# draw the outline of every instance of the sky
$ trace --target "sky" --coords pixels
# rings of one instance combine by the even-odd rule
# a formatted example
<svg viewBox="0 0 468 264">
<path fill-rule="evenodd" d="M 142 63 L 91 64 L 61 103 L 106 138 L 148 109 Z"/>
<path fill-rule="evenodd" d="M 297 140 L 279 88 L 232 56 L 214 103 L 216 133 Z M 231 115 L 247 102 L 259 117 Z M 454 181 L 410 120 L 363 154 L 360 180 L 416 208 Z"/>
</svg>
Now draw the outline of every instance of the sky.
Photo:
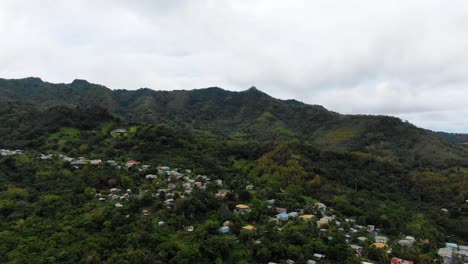
<svg viewBox="0 0 468 264">
<path fill-rule="evenodd" d="M 468 1 L 396 0 L 389 1 L 367 0 L 327 1 L 222 0 L 160 1 L 150 0 L 136 1 L 106 0 L 95 1 L 1 0 L 0 5 L 0 78 L 20 78 L 35 76 L 52 83 L 69 83 L 76 79 L 83 79 L 115 89 L 135 89 L 146 87 L 156 90 L 192 89 L 216 86 L 233 91 L 245 90 L 252 86 L 276 98 L 297 100 L 310 104 L 319 104 L 330 110 L 345 114 L 376 114 L 397 116 L 420 127 L 441 131 L 468 133 Z"/>
</svg>

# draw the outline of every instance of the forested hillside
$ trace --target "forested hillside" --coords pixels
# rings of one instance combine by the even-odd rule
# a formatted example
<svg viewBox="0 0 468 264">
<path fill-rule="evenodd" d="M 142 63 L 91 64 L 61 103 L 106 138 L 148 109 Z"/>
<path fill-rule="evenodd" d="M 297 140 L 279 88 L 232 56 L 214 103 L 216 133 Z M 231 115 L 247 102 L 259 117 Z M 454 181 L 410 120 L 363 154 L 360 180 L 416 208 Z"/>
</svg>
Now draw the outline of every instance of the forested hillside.
<svg viewBox="0 0 468 264">
<path fill-rule="evenodd" d="M 432 132 L 421 129 L 392 117 L 376 116 L 347 116 L 328 111 L 322 107 L 275 99 L 253 88 L 243 92 L 230 92 L 217 88 L 172 92 L 141 89 L 136 91 L 112 90 L 83 81 L 75 81 L 71 84 L 50 84 L 34 78 L 19 80 L 0 80 L 0 259 L 4 263 L 311 263 L 360 263 L 365 260 L 374 263 L 389 263 L 392 257 L 426 264 L 442 260 L 436 253 L 446 242 L 466 244 L 468 235 L 468 176 L 467 151 L 463 145 L 444 140 Z"/>
<path fill-rule="evenodd" d="M 276 139 L 286 140 L 297 139 L 323 148 L 335 150 L 358 151 L 412 166 L 448 168 L 457 165 L 468 166 L 468 151 L 462 144 L 444 139 L 436 134 L 416 127 L 397 118 L 385 116 L 367 116 L 341 115 L 327 110 L 320 106 L 304 104 L 293 100 L 281 100 L 273 98 L 255 88 L 251 88 L 242 92 L 232 92 L 214 88 L 185 91 L 156 91 L 148 89 L 140 89 L 135 91 L 119 90 L 114 91 L 102 86 L 89 83 L 83 80 L 76 80 L 69 84 L 50 84 L 35 77 L 17 80 L 0 79 L 0 103 L 12 103 L 29 104 L 42 111 L 52 106 L 62 106 L 86 108 L 99 106 L 130 122 L 141 122 L 151 124 L 165 123 L 178 127 L 207 131 L 220 138 L 271 140 Z"/>
</svg>

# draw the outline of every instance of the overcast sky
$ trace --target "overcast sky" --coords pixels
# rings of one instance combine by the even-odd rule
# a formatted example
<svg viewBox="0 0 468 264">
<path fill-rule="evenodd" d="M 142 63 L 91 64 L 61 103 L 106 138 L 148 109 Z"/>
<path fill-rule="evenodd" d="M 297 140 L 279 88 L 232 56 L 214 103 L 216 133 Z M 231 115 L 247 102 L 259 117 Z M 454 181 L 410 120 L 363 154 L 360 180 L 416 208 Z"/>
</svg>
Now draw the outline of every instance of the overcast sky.
<svg viewBox="0 0 468 264">
<path fill-rule="evenodd" d="M 468 133 L 468 1 L 461 0 L 381 1 L 374 0 L 362 1 L 285 1 L 239 1 L 173 1 L 42 1 L 2 0 L 0 4 L 0 78 L 19 78 L 35 76 L 50 82 L 68 83 L 78 78 L 105 85 L 113 89 L 137 89 L 143 87 L 159 90 L 190 89 L 217 86 L 230 90 L 244 90 L 253 86 L 277 98 L 286 99 L 293 98 L 306 103 L 322 105 L 333 111 L 349 114 L 381 114 L 397 116 L 421 127 L 437 130 Z"/>
</svg>

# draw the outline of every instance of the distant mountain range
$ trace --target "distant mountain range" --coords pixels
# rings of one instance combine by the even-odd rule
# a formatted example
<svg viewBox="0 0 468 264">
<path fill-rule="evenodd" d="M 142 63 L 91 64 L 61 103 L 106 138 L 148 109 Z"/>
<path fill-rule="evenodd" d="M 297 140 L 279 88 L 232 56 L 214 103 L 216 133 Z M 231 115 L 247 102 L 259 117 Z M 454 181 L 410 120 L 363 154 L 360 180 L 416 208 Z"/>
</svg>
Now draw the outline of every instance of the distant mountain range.
<svg viewBox="0 0 468 264">
<path fill-rule="evenodd" d="M 299 140 L 321 148 L 339 151 L 351 151 L 412 166 L 445 167 L 464 165 L 468 166 L 468 149 L 461 143 L 468 142 L 468 135 L 460 134 L 437 133 L 420 128 L 394 117 L 365 115 L 344 115 L 329 111 L 322 106 L 305 104 L 294 100 L 278 100 L 253 87 L 243 92 L 227 91 L 216 87 L 192 90 L 158 91 L 145 88 L 133 91 L 123 90 L 114 90 L 82 80 L 76 80 L 69 84 L 55 84 L 44 82 L 38 77 L 12 80 L 0 79 L 0 115 L 5 120 L 7 113 L 14 116 L 19 123 L 23 120 L 38 120 L 33 117 L 39 113 L 47 113 L 40 116 L 48 116 L 51 112 L 74 113 L 78 120 L 93 120 L 93 112 L 102 120 L 109 119 L 102 109 L 127 122 L 155 123 L 164 123 L 180 128 L 206 131 L 220 138 L 247 139 L 255 139 L 259 141 L 280 140 Z M 8 125 L 1 125 L 0 129 L 8 129 Z M 45 118 L 48 124 L 55 124 L 49 119 Z"/>
</svg>

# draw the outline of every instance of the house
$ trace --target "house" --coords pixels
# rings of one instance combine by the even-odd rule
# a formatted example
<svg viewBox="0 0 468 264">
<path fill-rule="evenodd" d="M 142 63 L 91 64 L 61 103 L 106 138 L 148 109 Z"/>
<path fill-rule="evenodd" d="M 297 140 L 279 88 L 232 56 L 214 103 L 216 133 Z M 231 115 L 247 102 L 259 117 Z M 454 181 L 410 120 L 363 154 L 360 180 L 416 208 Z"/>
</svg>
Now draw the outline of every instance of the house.
<svg viewBox="0 0 468 264">
<path fill-rule="evenodd" d="M 287 209 L 285 208 L 277 207 L 275 208 L 278 213 L 287 213 Z"/>
<path fill-rule="evenodd" d="M 126 164 L 126 167 L 129 168 L 135 165 L 139 165 L 140 163 L 140 162 L 133 160 L 128 160 Z"/>
<path fill-rule="evenodd" d="M 237 204 L 236 206 L 236 210 L 239 212 L 250 212 L 250 207 L 247 205 L 241 204 Z"/>
<path fill-rule="evenodd" d="M 297 218 L 298 217 L 298 213 L 296 212 L 292 212 L 288 213 L 288 216 L 292 218 Z"/>
<path fill-rule="evenodd" d="M 157 177 L 157 175 L 149 174 L 144 177 L 147 179 L 156 179 Z"/>
<path fill-rule="evenodd" d="M 171 198 L 166 200 L 163 202 L 167 205 L 165 206 L 172 206 L 174 203 L 174 199 Z"/>
<path fill-rule="evenodd" d="M 251 225 L 248 225 L 241 228 L 244 230 L 255 232 L 257 229 L 255 227 Z"/>
<path fill-rule="evenodd" d="M 122 204 L 118 203 L 116 203 L 115 206 L 117 208 L 121 208 L 124 206 Z"/>
<path fill-rule="evenodd" d="M 318 222 L 317 220 L 317 226 L 320 227 L 321 227 L 329 223 L 332 219 L 332 218 L 328 216 L 326 216 L 322 217 Z"/>
<path fill-rule="evenodd" d="M 362 252 L 363 247 L 359 246 L 360 245 L 351 244 L 350 247 L 355 250 L 356 254 L 358 254 L 360 256 Z"/>
<path fill-rule="evenodd" d="M 312 215 L 313 214 L 305 214 L 298 217 L 302 218 L 301 219 L 309 221 L 316 216 Z"/>
<path fill-rule="evenodd" d="M 95 165 L 101 165 L 102 164 L 102 160 L 100 159 L 93 159 L 95 160 L 90 160 L 90 164 Z"/>
<path fill-rule="evenodd" d="M 223 234 L 227 234 L 231 231 L 230 230 L 229 226 L 223 226 L 218 229 L 219 233 Z"/>
<path fill-rule="evenodd" d="M 160 227 L 164 226 L 165 224 L 165 222 L 163 221 L 159 221 L 158 224 Z"/>
<path fill-rule="evenodd" d="M 217 180 L 215 180 L 215 182 L 218 186 L 222 186 L 223 185 L 223 181 L 219 179 Z"/>
<path fill-rule="evenodd" d="M 362 243 L 363 243 L 368 239 L 365 237 L 358 237 L 357 240 Z"/>
<path fill-rule="evenodd" d="M 287 221 L 289 216 L 287 215 L 289 214 L 282 212 L 284 213 L 280 213 L 276 215 L 276 218 L 279 220 L 283 221 Z"/>
<path fill-rule="evenodd" d="M 325 258 L 326 256 L 322 254 L 316 253 L 314 253 L 313 256 L 313 258 L 317 259 L 315 260 L 320 260 Z"/>
<path fill-rule="evenodd" d="M 446 247 L 444 248 L 439 248 L 438 253 L 439 257 L 443 259 L 444 263 L 451 263 L 468 263 L 468 246 L 458 245 L 454 243 L 446 243 Z"/>
<path fill-rule="evenodd" d="M 248 190 L 253 190 L 254 188 L 255 187 L 251 184 L 247 185 L 245 189 Z"/>
<path fill-rule="evenodd" d="M 148 210 L 142 210 L 142 214 L 145 216 L 149 216 L 149 214 Z"/>
<path fill-rule="evenodd" d="M 376 234 L 375 238 L 375 242 L 378 243 L 382 243 L 386 244 L 388 241 L 388 237 L 384 236 L 377 236 Z"/>
<path fill-rule="evenodd" d="M 123 128 L 119 128 L 114 130 L 111 132 L 117 134 L 127 133 L 127 130 Z"/>
<path fill-rule="evenodd" d="M 106 199 L 101 197 L 102 198 L 98 198 L 98 200 L 102 202 L 106 201 Z"/>
<path fill-rule="evenodd" d="M 405 260 L 395 257 L 394 256 L 391 260 L 391 263 L 400 264 L 414 264 L 414 262 L 412 261 Z"/>
<path fill-rule="evenodd" d="M 275 203 L 275 199 L 269 199 L 271 200 L 267 200 L 266 203 L 270 205 L 274 205 Z"/>
<path fill-rule="evenodd" d="M 70 158 L 72 160 L 65 160 L 65 157 L 64 159 L 65 161 L 69 161 L 71 166 L 83 166 L 87 164 L 85 161 L 80 160 L 74 161 L 74 160 Z"/>
<path fill-rule="evenodd" d="M 315 207 L 320 210 L 326 210 L 327 208 L 327 206 L 325 204 L 318 202 L 314 204 Z"/>
<path fill-rule="evenodd" d="M 295 264 L 295 261 L 294 261 L 290 259 L 288 259 L 288 261 L 287 259 L 285 263 L 288 264 Z"/>
<path fill-rule="evenodd" d="M 398 244 L 403 248 L 409 249 L 409 248 L 413 247 L 414 243 L 414 240 L 404 239 L 398 241 Z"/>
<path fill-rule="evenodd" d="M 384 243 L 373 243 L 371 246 L 381 249 L 386 247 L 388 246 Z"/>
<path fill-rule="evenodd" d="M 215 193 L 215 198 L 224 198 L 229 192 L 226 190 L 221 189 L 223 190 L 218 190 L 216 194 Z"/>
<path fill-rule="evenodd" d="M 306 264 L 316 264 L 317 262 L 313 260 L 307 260 Z"/>
<path fill-rule="evenodd" d="M 194 230 L 194 226 L 189 226 L 187 229 L 188 232 L 193 232 Z"/>
<path fill-rule="evenodd" d="M 199 188 L 200 188 L 204 185 L 200 182 L 195 182 L 195 186 Z"/>
<path fill-rule="evenodd" d="M 170 167 L 166 166 L 158 166 L 156 167 L 158 170 L 158 172 L 166 172 L 170 170 Z"/>
</svg>

